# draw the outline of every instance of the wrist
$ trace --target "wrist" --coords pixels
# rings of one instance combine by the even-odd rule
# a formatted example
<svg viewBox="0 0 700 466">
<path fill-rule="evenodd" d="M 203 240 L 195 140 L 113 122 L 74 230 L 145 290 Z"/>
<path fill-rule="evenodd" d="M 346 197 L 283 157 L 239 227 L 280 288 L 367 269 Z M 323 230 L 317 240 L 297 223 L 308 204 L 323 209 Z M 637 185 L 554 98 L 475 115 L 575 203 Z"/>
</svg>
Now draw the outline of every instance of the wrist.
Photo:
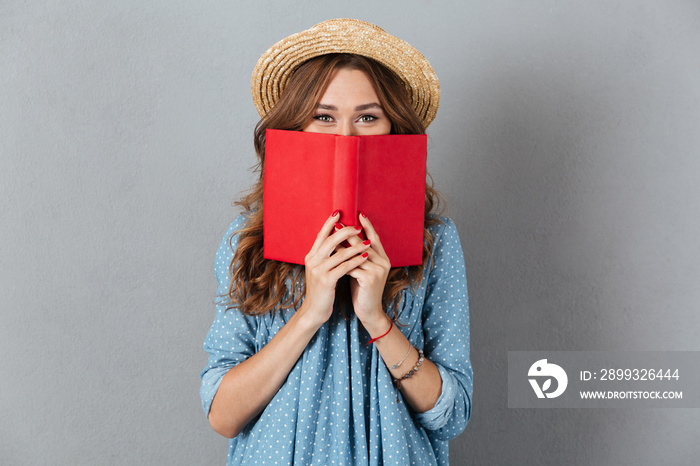
<svg viewBox="0 0 700 466">
<path fill-rule="evenodd" d="M 297 311 L 296 310 L 295 316 L 297 319 L 297 324 L 305 330 L 309 332 L 314 333 L 322 326 L 325 321 L 320 318 L 318 314 L 310 310 L 310 306 L 305 300 L 301 305 Z"/>
<path fill-rule="evenodd" d="M 365 329 L 369 334 L 370 338 L 375 338 L 385 334 L 390 330 L 393 324 L 392 320 L 383 312 L 374 319 L 367 319 L 364 321 L 362 323 Z"/>
</svg>

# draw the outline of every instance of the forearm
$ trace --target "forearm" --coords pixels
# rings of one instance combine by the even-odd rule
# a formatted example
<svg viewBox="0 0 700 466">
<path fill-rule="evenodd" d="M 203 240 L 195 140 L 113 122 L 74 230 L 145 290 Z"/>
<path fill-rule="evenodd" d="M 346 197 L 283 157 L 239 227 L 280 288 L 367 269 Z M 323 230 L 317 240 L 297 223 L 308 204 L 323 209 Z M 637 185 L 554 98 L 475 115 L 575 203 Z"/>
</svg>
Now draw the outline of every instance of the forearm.
<svg viewBox="0 0 700 466">
<path fill-rule="evenodd" d="M 262 412 L 275 395 L 286 379 L 289 373 L 320 325 L 309 318 L 303 305 L 269 342 L 258 352 L 231 369 L 224 377 L 213 400 L 209 414 L 209 421 L 215 432 L 232 439 L 257 415 Z"/>
<path fill-rule="evenodd" d="M 436 366 L 425 357 L 419 370 L 400 384 L 400 390 L 406 403 L 416 412 L 420 413 L 425 412 L 433 408 L 439 399 L 442 389 L 442 380 Z M 409 342 L 400 330 L 394 325 L 389 333 L 373 343 L 379 352 L 393 379 L 402 377 L 416 366 L 418 359 L 418 350 L 410 346 Z M 382 335 L 390 324 L 388 317 L 383 321 L 366 328 L 372 338 Z M 400 362 L 406 356 L 399 368 L 392 369 L 393 365 Z"/>
</svg>

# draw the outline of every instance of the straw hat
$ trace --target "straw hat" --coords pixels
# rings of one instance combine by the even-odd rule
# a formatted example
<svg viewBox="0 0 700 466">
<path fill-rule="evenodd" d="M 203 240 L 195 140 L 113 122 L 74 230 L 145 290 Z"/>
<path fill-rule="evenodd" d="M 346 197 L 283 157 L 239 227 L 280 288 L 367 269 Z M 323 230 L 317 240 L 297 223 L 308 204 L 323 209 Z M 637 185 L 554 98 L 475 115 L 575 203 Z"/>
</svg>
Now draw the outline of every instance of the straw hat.
<svg viewBox="0 0 700 466">
<path fill-rule="evenodd" d="M 373 59 L 388 68 L 403 80 L 409 93 L 414 109 L 423 121 L 426 128 L 435 118 L 439 104 L 440 94 L 439 82 L 430 63 L 419 51 L 406 42 L 387 33 L 377 26 L 367 22 L 353 19 L 332 19 L 318 24 L 307 30 L 291 35 L 272 46 L 259 59 L 252 75 L 251 90 L 254 102 L 259 114 L 264 117 L 272 108 L 285 88 L 289 77 L 302 63 L 317 56 L 333 53 L 348 53 L 360 55 Z"/>
</svg>

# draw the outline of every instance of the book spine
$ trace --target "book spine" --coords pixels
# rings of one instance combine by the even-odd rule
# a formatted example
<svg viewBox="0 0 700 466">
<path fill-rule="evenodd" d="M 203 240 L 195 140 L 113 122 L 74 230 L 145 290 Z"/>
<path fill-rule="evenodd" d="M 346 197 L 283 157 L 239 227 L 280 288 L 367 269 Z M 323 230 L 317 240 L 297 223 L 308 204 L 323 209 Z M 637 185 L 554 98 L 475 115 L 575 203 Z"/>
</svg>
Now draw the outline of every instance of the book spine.
<svg viewBox="0 0 700 466">
<path fill-rule="evenodd" d="M 334 179 L 333 205 L 340 210 L 340 217 L 339 222 L 347 226 L 359 225 L 357 206 L 358 167 L 359 157 L 359 137 L 349 136 L 336 136 Z"/>
</svg>

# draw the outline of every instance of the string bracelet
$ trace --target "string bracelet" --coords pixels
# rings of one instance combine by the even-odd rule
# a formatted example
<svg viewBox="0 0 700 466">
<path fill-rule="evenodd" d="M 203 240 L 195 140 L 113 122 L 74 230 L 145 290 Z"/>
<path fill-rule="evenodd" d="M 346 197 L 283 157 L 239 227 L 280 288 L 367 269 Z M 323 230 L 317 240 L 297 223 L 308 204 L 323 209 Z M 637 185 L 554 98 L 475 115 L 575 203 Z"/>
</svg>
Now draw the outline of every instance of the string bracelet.
<svg viewBox="0 0 700 466">
<path fill-rule="evenodd" d="M 369 345 L 375 342 L 380 339 L 389 334 L 393 327 L 393 320 L 390 320 L 390 327 L 387 332 L 375 338 L 373 338 L 366 344 Z"/>
<path fill-rule="evenodd" d="M 411 370 L 403 376 L 395 379 L 393 381 L 396 387 L 396 399 L 397 403 L 400 402 L 399 393 L 401 387 L 401 383 L 411 377 L 416 373 L 417 373 L 424 360 L 424 355 L 422 350 L 418 348 L 418 359 L 412 370 Z"/>
<path fill-rule="evenodd" d="M 390 365 L 390 369 L 394 370 L 398 369 L 401 365 L 407 358 L 410 353 L 412 346 L 409 340 L 408 344 L 409 343 L 407 351 L 405 355 L 401 360 L 401 361 L 391 366 Z"/>
</svg>

